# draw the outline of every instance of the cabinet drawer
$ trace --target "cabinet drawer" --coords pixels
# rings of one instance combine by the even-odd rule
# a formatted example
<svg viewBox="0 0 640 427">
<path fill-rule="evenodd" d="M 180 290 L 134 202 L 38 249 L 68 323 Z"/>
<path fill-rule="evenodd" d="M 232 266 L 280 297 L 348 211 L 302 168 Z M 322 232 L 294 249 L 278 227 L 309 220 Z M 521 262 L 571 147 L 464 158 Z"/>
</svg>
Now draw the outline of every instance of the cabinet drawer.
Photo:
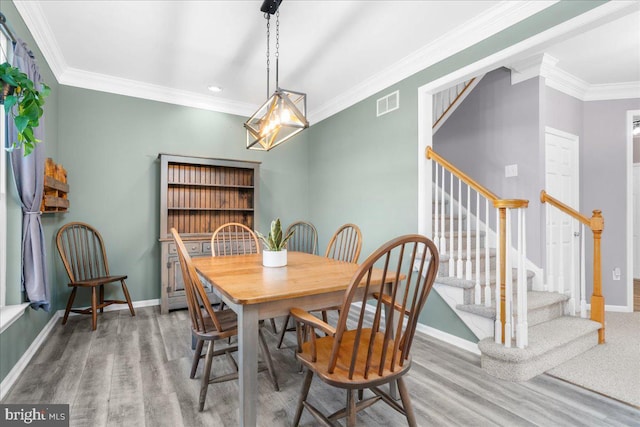
<svg viewBox="0 0 640 427">
<path fill-rule="evenodd" d="M 189 254 L 197 254 L 201 253 L 202 242 L 185 242 L 185 247 L 186 247 Z M 169 254 L 176 254 L 177 252 L 177 247 L 175 243 L 169 243 Z"/>
<path fill-rule="evenodd" d="M 206 242 L 202 244 L 202 253 L 205 254 L 211 254 L 211 242 Z"/>
</svg>

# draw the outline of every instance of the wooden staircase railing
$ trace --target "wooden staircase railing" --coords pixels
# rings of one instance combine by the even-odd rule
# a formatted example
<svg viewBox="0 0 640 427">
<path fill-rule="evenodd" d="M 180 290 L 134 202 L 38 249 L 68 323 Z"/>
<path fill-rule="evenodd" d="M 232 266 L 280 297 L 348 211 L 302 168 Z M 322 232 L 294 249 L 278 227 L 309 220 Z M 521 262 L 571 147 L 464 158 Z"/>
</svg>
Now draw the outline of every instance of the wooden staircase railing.
<svg viewBox="0 0 640 427">
<path fill-rule="evenodd" d="M 495 302 L 496 316 L 494 336 L 496 343 L 504 343 L 506 347 L 511 347 L 513 336 L 517 347 L 522 348 L 527 346 L 527 275 L 525 266 L 526 254 L 526 231 L 525 210 L 529 201 L 518 199 L 501 199 L 435 152 L 430 146 L 426 148 L 426 157 L 434 162 L 436 196 L 434 202 L 434 231 L 433 238 L 441 254 L 449 257 L 448 276 L 475 281 L 475 304 L 483 304 L 488 307 L 492 306 L 490 275 L 490 256 L 491 250 L 488 240 L 491 219 L 496 223 L 496 273 Z M 516 216 L 517 226 L 517 248 L 515 256 L 516 284 L 515 296 L 513 290 L 513 282 L 512 223 L 512 216 Z M 447 183 L 449 188 L 450 211 L 454 201 L 457 205 L 457 218 L 449 216 L 449 234 L 447 238 L 445 211 Z M 475 228 L 471 228 L 471 220 L 466 220 L 466 230 L 463 234 L 462 226 L 463 204 L 468 216 L 475 215 Z M 484 227 L 484 271 L 482 271 L 480 237 Z M 457 179 L 457 201 L 454 197 L 454 183 Z M 490 214 L 490 204 L 496 210 L 494 219 Z M 475 238 L 475 253 L 471 250 L 471 242 Z M 472 200 L 472 191 L 475 195 L 475 209 Z M 484 209 L 481 209 L 481 198 L 484 198 Z M 457 220 L 457 236 L 454 230 L 454 224 Z M 463 254 L 463 243 L 467 244 Z M 475 255 L 475 266 L 471 256 Z"/>
<path fill-rule="evenodd" d="M 604 227 L 604 221 L 601 210 L 594 210 L 590 219 L 542 190 L 540 194 L 540 201 L 567 215 L 575 221 L 582 223 L 580 236 L 581 240 L 580 275 L 580 311 L 582 317 L 586 317 L 585 264 L 585 248 L 584 226 L 589 227 L 593 234 L 593 292 L 591 298 L 591 319 L 603 325 L 598 332 L 599 345 L 605 342 L 604 305 L 604 298 L 602 294 L 601 247 L 601 238 Z M 551 291 L 565 292 L 563 280 L 564 275 L 562 255 L 563 251 L 560 251 L 559 267 L 560 271 L 560 281 L 553 280 L 556 274 L 553 261 L 547 264 L 548 273 L 547 285 Z M 547 227 L 552 249 L 553 247 L 553 219 L 550 209 L 547 207 Z M 574 296 L 576 292 L 574 283 L 572 283 L 569 290 L 571 297 L 570 302 L 579 299 Z M 571 263 L 571 274 L 575 273 L 575 267 L 573 257 Z M 575 302 L 569 306 L 575 316 Z M 549 259 L 553 260 L 553 252 L 549 254 Z"/>
<path fill-rule="evenodd" d="M 449 88 L 435 94 L 433 100 L 433 108 L 432 127 L 434 134 L 446 120 L 446 119 L 455 108 L 457 103 L 467 96 L 471 89 L 482 77 L 474 77 L 467 81 L 459 83 L 458 85 Z"/>
</svg>

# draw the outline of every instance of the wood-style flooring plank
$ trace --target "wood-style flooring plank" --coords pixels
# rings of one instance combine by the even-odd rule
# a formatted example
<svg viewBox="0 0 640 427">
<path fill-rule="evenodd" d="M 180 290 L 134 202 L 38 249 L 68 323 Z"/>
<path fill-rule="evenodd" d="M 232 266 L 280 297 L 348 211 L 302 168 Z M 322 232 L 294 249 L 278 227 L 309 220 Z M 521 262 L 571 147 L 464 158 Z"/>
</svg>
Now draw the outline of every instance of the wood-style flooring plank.
<svg viewBox="0 0 640 427">
<path fill-rule="evenodd" d="M 238 422 L 238 381 L 209 385 L 204 411 L 198 412 L 198 399 L 203 362 L 193 380 L 189 378 L 192 357 L 189 318 L 185 311 L 176 311 L 162 316 L 158 307 L 137 308 L 135 317 L 130 316 L 128 310 L 107 312 L 98 316 L 98 330 L 91 331 L 90 316 L 72 316 L 66 326 L 57 325 L 49 339 L 34 357 L 2 403 L 69 403 L 71 407 L 71 425 L 96 427 L 129 425 L 155 427 L 237 426 Z M 640 410 L 545 375 L 523 383 L 514 383 L 490 377 L 481 370 L 479 356 L 417 333 L 412 351 L 413 367 L 405 378 L 418 423 L 422 426 L 640 426 Z M 258 427 L 290 426 L 304 375 L 300 373 L 294 355 L 295 333 L 285 334 L 285 348 L 276 350 L 277 337 L 267 328 L 263 328 L 278 377 L 280 392 L 275 392 L 266 371 L 258 373 Z M 378 403 L 357 415 L 358 425 L 370 427 L 402 426 L 407 424 L 404 417 L 383 403 Z M 333 388 L 314 377 L 310 393 L 312 403 L 326 414 L 345 406 L 345 391 Z M 213 375 L 228 373 L 231 369 L 225 358 L 214 358 Z M 308 427 L 318 425 L 305 409 L 300 426 Z M 335 314 L 330 313 L 330 321 L 335 321 Z"/>
</svg>

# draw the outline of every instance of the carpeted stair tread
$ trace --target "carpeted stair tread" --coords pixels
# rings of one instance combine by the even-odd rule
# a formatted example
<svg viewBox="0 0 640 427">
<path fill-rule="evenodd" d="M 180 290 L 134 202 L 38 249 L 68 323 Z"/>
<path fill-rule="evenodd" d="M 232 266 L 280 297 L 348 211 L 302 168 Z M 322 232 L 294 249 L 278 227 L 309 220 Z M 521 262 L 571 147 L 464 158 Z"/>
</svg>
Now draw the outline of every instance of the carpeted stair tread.
<svg viewBox="0 0 640 427">
<path fill-rule="evenodd" d="M 444 254 L 442 252 L 440 255 L 440 263 L 448 262 L 450 255 L 449 253 Z M 489 257 L 496 257 L 496 252 L 495 248 L 489 248 Z M 470 254 L 471 255 L 470 260 L 474 260 L 476 251 L 474 247 L 472 247 Z M 486 253 L 484 248 L 480 248 L 480 259 L 484 259 Z M 466 253 L 466 248 L 462 248 L 462 261 L 466 261 L 465 257 Z M 456 248 L 455 253 L 455 257 L 457 261 L 458 252 Z"/>
<path fill-rule="evenodd" d="M 533 291 L 528 291 L 527 296 L 527 306 L 529 312 L 555 304 L 561 303 L 569 299 L 568 296 L 556 293 Z M 483 304 L 461 304 L 456 306 L 457 309 L 491 319 L 495 319 L 495 302 L 492 302 L 492 305 L 488 307 Z"/>
<path fill-rule="evenodd" d="M 478 346 L 482 354 L 490 357 L 512 363 L 519 363 L 540 357 L 554 350 L 586 335 L 596 332 L 602 326 L 598 323 L 590 320 L 577 317 L 564 316 L 529 328 L 529 344 L 525 349 L 521 349 L 514 347 L 508 348 L 501 344 L 495 343 L 493 338 L 487 338 L 480 341 Z"/>
</svg>

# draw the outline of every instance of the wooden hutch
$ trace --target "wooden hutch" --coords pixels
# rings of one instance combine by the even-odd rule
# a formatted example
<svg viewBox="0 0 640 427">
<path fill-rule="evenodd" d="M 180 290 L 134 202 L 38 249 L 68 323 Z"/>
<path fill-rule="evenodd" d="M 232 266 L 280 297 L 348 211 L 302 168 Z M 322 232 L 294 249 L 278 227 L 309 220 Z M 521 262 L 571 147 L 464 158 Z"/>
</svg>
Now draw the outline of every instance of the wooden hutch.
<svg viewBox="0 0 640 427">
<path fill-rule="evenodd" d="M 211 256 L 211 237 L 214 230 L 224 223 L 231 222 L 243 223 L 253 230 L 257 215 L 259 172 L 259 162 L 181 156 L 161 153 L 159 157 L 161 165 L 160 202 L 161 284 L 161 312 L 166 313 L 170 310 L 186 307 L 183 281 L 175 244 L 169 230 L 174 226 L 180 234 L 191 257 Z M 218 300 L 212 292 L 209 297 L 213 303 Z"/>
</svg>

